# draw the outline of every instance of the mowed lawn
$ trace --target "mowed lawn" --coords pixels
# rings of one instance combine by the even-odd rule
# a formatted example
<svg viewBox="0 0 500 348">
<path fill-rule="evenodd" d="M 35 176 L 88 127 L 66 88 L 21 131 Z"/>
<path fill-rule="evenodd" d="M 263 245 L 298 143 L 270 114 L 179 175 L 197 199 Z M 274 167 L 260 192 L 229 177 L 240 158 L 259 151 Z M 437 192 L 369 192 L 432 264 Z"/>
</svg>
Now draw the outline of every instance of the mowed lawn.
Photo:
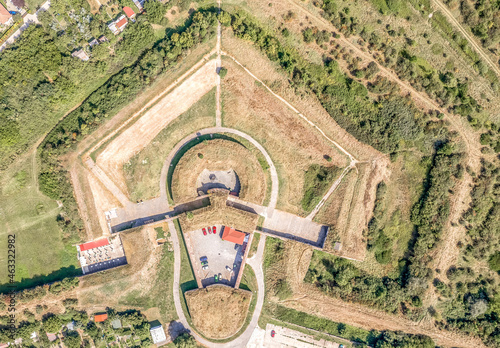
<svg viewBox="0 0 500 348">
<path fill-rule="evenodd" d="M 32 174 L 30 157 L 21 163 L 11 166 L 0 178 L 0 265 L 6 265 L 8 257 L 8 234 L 15 234 L 16 281 L 24 281 L 24 285 L 29 286 L 33 283 L 26 280 L 36 277 L 49 275 L 64 268 L 68 271 L 78 267 L 75 246 L 63 244 L 62 233 L 58 226 L 56 219 L 60 209 L 57 203 L 42 194 L 36 189 Z M 0 267 L 0 287 L 9 281 L 7 266 Z M 53 280 L 49 276 L 48 281 Z"/>
</svg>

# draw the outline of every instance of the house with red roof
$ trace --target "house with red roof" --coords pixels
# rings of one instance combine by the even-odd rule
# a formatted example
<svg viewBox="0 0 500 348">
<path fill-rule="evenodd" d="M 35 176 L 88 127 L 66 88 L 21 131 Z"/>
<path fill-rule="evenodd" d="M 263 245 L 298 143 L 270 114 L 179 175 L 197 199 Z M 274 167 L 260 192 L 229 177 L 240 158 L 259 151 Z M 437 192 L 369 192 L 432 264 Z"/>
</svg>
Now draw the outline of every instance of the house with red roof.
<svg viewBox="0 0 500 348">
<path fill-rule="evenodd" d="M 123 10 L 127 17 L 131 19 L 135 18 L 136 14 L 133 10 L 133 9 L 127 6 L 123 7 Z"/>
<path fill-rule="evenodd" d="M 119 17 L 114 21 L 109 24 L 108 23 L 108 28 L 112 31 L 114 35 L 116 35 L 123 31 L 128 23 L 128 21 L 125 15 L 122 15 Z"/>
<path fill-rule="evenodd" d="M 238 231 L 233 228 L 226 226 L 224 226 L 224 228 L 222 238 L 223 240 L 231 242 L 239 245 L 243 245 L 246 235 L 245 233 Z"/>
<path fill-rule="evenodd" d="M 6 8 L 0 3 L 0 24 L 3 25 L 8 26 L 12 24 L 13 20 L 12 16 Z"/>
</svg>

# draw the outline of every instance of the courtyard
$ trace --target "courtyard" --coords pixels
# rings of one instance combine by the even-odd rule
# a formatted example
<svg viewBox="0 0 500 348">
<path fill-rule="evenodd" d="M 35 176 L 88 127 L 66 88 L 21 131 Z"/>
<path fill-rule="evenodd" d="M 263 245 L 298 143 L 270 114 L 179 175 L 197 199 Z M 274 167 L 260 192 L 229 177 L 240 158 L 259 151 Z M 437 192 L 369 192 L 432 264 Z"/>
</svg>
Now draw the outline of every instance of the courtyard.
<svg viewBox="0 0 500 348">
<path fill-rule="evenodd" d="M 215 278 L 215 274 L 219 278 L 217 283 L 234 286 L 240 270 L 248 238 L 248 234 L 242 246 L 228 241 L 222 240 L 223 226 L 221 225 L 210 225 L 211 229 L 215 226 L 216 230 L 216 234 L 208 233 L 208 229 L 209 225 L 207 224 L 206 229 L 208 235 L 204 235 L 202 229 L 199 229 L 186 233 L 186 241 L 190 254 L 192 264 L 196 277 L 201 283 L 203 287 L 216 283 Z M 201 260 L 205 258 L 208 266 L 204 270 Z"/>
</svg>

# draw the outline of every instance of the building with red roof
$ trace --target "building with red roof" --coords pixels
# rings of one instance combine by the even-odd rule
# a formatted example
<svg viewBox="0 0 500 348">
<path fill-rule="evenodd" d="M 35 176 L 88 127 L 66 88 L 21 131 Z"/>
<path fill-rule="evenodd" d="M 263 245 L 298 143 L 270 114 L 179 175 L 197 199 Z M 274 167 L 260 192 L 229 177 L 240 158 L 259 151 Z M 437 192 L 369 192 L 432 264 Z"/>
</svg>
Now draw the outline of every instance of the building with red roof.
<svg viewBox="0 0 500 348">
<path fill-rule="evenodd" d="M 104 322 L 108 317 L 107 313 L 103 313 L 99 314 L 95 314 L 94 317 L 94 321 L 97 322 Z"/>
<path fill-rule="evenodd" d="M 133 9 L 127 6 L 126 6 L 122 8 L 124 9 L 123 10 L 126 15 L 131 19 L 133 19 L 136 15 L 136 14 L 133 10 Z"/>
<path fill-rule="evenodd" d="M 6 8 L 0 3 L 0 24 L 5 25 L 10 25 L 12 22 L 13 21 L 12 16 Z"/>
<path fill-rule="evenodd" d="M 223 240 L 231 242 L 237 244 L 242 245 L 246 236 L 246 234 L 242 232 L 238 231 L 233 228 L 232 228 L 225 226 L 224 227 L 222 238 Z"/>
<path fill-rule="evenodd" d="M 113 32 L 112 33 L 116 35 L 123 31 L 128 23 L 128 21 L 124 14 L 122 15 L 114 21 L 109 24 L 108 25 L 109 29 Z"/>
<path fill-rule="evenodd" d="M 107 238 L 103 238 L 95 241 L 89 242 L 79 245 L 79 247 L 80 251 L 84 251 L 107 245 L 109 245 L 109 241 Z"/>
</svg>

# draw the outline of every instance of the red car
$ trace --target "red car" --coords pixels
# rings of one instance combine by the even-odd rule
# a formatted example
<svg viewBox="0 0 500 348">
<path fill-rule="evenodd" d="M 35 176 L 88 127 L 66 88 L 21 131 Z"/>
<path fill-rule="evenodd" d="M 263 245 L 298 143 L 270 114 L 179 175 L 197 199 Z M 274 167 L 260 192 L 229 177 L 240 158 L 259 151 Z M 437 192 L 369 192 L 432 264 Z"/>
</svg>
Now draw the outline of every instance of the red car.
<svg viewBox="0 0 500 348">
<path fill-rule="evenodd" d="M 271 337 L 275 337 L 275 330 L 272 330 L 271 333 Z"/>
<path fill-rule="evenodd" d="M 202 231 L 205 236 L 207 235 L 207 232 L 205 228 L 202 228 Z"/>
<path fill-rule="evenodd" d="M 216 226 L 213 226 L 213 230 L 212 228 L 213 234 L 216 234 Z"/>
<path fill-rule="evenodd" d="M 211 234 L 212 232 L 212 231 L 211 227 L 208 227 L 208 233 Z"/>
</svg>

